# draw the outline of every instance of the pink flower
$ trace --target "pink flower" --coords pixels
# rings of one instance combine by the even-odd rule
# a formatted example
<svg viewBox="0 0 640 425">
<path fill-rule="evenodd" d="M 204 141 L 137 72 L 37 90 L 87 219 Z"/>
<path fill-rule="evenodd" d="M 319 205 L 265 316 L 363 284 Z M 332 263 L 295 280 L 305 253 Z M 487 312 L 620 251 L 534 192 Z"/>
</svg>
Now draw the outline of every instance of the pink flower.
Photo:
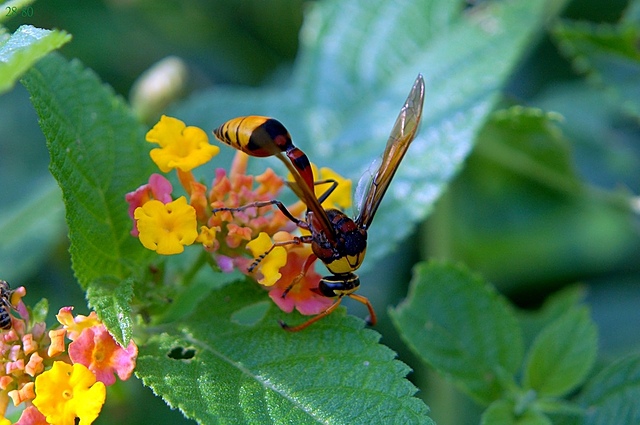
<svg viewBox="0 0 640 425">
<path fill-rule="evenodd" d="M 48 425 L 45 416 L 41 413 L 33 406 L 28 406 L 22 413 L 19 420 L 15 425 Z"/>
<path fill-rule="evenodd" d="M 128 212 L 130 217 L 134 220 L 134 213 L 136 208 L 140 207 L 150 200 L 154 199 L 166 204 L 172 201 L 171 193 L 173 189 L 171 183 L 166 178 L 159 174 L 154 173 L 149 178 L 149 182 L 141 186 L 133 192 L 130 192 L 125 195 L 125 199 L 129 204 Z M 138 231 L 134 221 L 134 225 L 131 231 L 132 236 L 138 236 Z"/>
<path fill-rule="evenodd" d="M 70 358 L 74 364 L 79 363 L 85 366 L 95 374 L 98 381 L 102 382 L 106 385 L 112 385 L 115 381 L 115 373 L 122 380 L 128 379 L 131 375 L 135 366 L 138 351 L 137 347 L 133 341 L 130 342 L 129 346 L 125 349 L 116 342 L 103 325 L 88 328 L 83 330 L 79 337 L 72 342 L 68 347 L 68 351 Z"/>
<path fill-rule="evenodd" d="M 308 245 L 288 245 L 286 264 L 279 270 L 281 276 L 269 291 L 269 296 L 280 309 L 286 312 L 291 312 L 294 308 L 304 315 L 313 315 L 318 314 L 325 310 L 335 301 L 318 293 L 317 288 L 321 277 L 311 266 L 305 273 L 304 269 L 307 259 L 312 254 L 311 249 Z M 279 232 L 273 240 L 286 240 L 292 237 L 285 232 Z M 284 297 L 285 291 L 288 291 Z"/>
</svg>

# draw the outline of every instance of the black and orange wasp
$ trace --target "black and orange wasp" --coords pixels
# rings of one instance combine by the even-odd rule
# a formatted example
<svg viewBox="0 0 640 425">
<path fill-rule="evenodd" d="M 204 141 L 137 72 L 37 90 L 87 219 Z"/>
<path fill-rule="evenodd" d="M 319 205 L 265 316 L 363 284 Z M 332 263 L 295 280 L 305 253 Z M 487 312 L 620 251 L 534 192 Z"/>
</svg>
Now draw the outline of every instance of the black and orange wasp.
<svg viewBox="0 0 640 425">
<path fill-rule="evenodd" d="M 366 254 L 367 233 L 382 199 L 403 157 L 417 133 L 422 113 L 425 87 L 422 75 L 418 75 L 393 127 L 377 170 L 372 174 L 372 178 L 361 201 L 357 216 L 354 220 L 338 209 L 324 209 L 321 205 L 337 186 L 337 182 L 333 180 L 316 182 L 307 155 L 295 146 L 287 129 L 278 121 L 272 118 L 257 116 L 240 117 L 229 120 L 213 131 L 220 141 L 252 156 L 261 157 L 276 156 L 283 162 L 295 180 L 286 183 L 308 208 L 304 219 L 295 218 L 280 201 L 275 200 L 253 203 L 236 208 L 217 208 L 212 212 L 225 211 L 237 212 L 252 207 L 257 208 L 274 205 L 300 228 L 308 230 L 310 234 L 294 238 L 290 241 L 277 242 L 264 254 L 257 258 L 249 269 L 250 273 L 274 247 L 289 244 L 310 243 L 313 253 L 306 259 L 299 277 L 303 276 L 316 259 L 320 259 L 332 274 L 321 279 L 315 292 L 323 296 L 337 299 L 327 309 L 299 325 L 292 326 L 279 322 L 283 329 L 293 332 L 301 330 L 332 313 L 346 295 L 362 303 L 369 309 L 368 323 L 374 326 L 376 322 L 375 312 L 368 299 L 355 293 L 361 283 L 355 272 L 362 263 Z M 314 188 L 317 184 L 332 184 L 323 194 L 317 197 Z M 288 287 L 283 296 L 298 282 L 298 277 Z"/>
</svg>

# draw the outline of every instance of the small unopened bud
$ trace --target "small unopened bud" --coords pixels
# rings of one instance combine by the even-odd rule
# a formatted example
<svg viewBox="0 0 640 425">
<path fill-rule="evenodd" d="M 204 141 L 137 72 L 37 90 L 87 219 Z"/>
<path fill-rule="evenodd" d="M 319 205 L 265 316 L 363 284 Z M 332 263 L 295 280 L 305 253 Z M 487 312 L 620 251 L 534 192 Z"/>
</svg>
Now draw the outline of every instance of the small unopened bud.
<svg viewBox="0 0 640 425">
<path fill-rule="evenodd" d="M 188 75 L 188 70 L 183 60 L 174 56 L 169 56 L 156 63 L 147 70 L 143 72 L 134 84 L 131 90 L 130 97 L 131 106 L 141 120 L 146 122 L 154 119 L 162 113 L 170 103 L 179 98 L 184 94 Z"/>
</svg>

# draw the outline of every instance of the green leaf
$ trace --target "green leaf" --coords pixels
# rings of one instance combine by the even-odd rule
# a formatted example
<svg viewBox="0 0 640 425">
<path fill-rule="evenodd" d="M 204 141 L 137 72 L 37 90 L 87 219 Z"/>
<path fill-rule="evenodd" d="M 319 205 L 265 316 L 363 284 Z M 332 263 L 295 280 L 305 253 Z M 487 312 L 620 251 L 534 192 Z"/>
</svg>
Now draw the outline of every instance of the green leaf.
<svg viewBox="0 0 640 425">
<path fill-rule="evenodd" d="M 528 410 L 519 416 L 514 413 L 515 408 L 512 402 L 505 400 L 497 400 L 488 407 L 483 413 L 481 419 L 481 425 L 552 425 L 551 421 L 547 416 L 540 412 L 533 410 Z"/>
<path fill-rule="evenodd" d="M 593 80 L 614 90 L 624 107 L 636 116 L 640 115 L 640 53 L 637 48 L 637 41 L 640 37 L 640 26 L 627 23 L 613 25 L 609 24 L 590 24 L 579 22 L 564 21 L 555 26 L 553 33 L 563 53 L 572 60 L 575 67 L 578 71 L 586 73 Z"/>
<path fill-rule="evenodd" d="M 94 280 L 87 290 L 87 297 L 91 302 L 92 307 L 97 311 L 102 312 L 108 312 L 108 314 L 102 314 L 101 317 L 108 329 L 110 329 L 116 340 L 122 345 L 126 347 L 132 337 L 132 324 L 130 303 L 133 295 L 133 282 L 129 279 L 118 280 L 109 275 L 105 277 Z"/>
<path fill-rule="evenodd" d="M 569 143 L 563 136 L 556 124 L 562 119 L 558 114 L 545 112 L 537 108 L 527 108 L 520 106 L 515 106 L 510 108 L 497 111 L 492 115 L 480 134 L 480 142 L 478 146 L 478 154 L 484 158 L 509 170 L 522 174 L 527 178 L 557 190 L 572 192 L 578 190 L 579 180 L 572 162 Z"/>
<path fill-rule="evenodd" d="M 544 398 L 535 402 L 535 407 L 538 411 L 543 412 L 550 417 L 554 425 L 579 425 L 584 424 L 585 410 L 579 405 L 573 402 L 555 398 Z"/>
<path fill-rule="evenodd" d="M 5 92 L 12 88 L 15 83 L 31 66 L 48 53 L 60 47 L 72 39 L 69 34 L 60 30 L 49 30 L 37 28 L 30 25 L 23 25 L 18 28 L 14 34 L 7 40 L 0 44 L 0 94 Z"/>
<path fill-rule="evenodd" d="M 523 385 L 534 390 L 541 396 L 561 396 L 582 383 L 594 364 L 597 350 L 597 330 L 595 325 L 589 317 L 589 310 L 585 307 L 572 309 L 543 329 L 533 343 L 528 353 L 524 371 Z"/>
<path fill-rule="evenodd" d="M 295 141 L 318 166 L 328 166 L 356 182 L 383 150 L 394 121 L 418 73 L 423 73 L 426 84 L 425 107 L 421 131 L 399 169 L 369 232 L 368 258 L 379 258 L 411 231 L 412 225 L 425 217 L 435 200 L 458 169 L 471 148 L 473 139 L 499 98 L 500 91 L 524 50 L 528 48 L 547 15 L 547 6 L 558 7 L 564 2 L 528 1 L 493 2 L 465 13 L 459 2 L 412 0 L 400 3 L 380 0 L 331 1 L 315 2 L 309 9 L 301 33 L 300 54 L 291 79 L 281 85 L 259 90 L 221 87 L 193 98 L 177 110 L 177 114 L 206 129 L 216 128 L 226 120 L 241 115 L 258 114 L 276 117 L 286 125 Z M 262 161 L 263 166 L 279 166 L 273 161 Z"/>
<path fill-rule="evenodd" d="M 601 187 L 613 188 L 622 186 L 636 189 L 635 183 L 640 182 L 640 159 L 634 149 L 637 135 L 633 133 L 633 125 L 628 125 L 625 118 L 620 115 L 620 102 L 613 96 L 603 96 L 603 90 L 583 80 L 571 80 L 564 83 L 554 85 L 553 89 L 546 91 L 535 99 L 536 105 L 546 110 L 556 111 L 564 117 L 561 126 L 565 138 L 572 141 L 571 148 L 575 163 L 584 179 Z"/>
<path fill-rule="evenodd" d="M 521 332 L 512 310 L 506 300 L 481 279 L 462 267 L 433 262 L 416 267 L 407 299 L 389 313 L 402 338 L 419 357 L 441 373 L 451 378 L 466 392 L 481 403 L 488 404 L 500 397 L 520 366 L 523 356 L 523 345 Z"/>
<path fill-rule="evenodd" d="M 475 152 L 468 158 L 465 168 L 443 200 L 429 224 L 430 234 L 437 234 L 440 247 L 434 247 L 435 255 L 453 257 L 492 278 L 501 289 L 514 283 L 535 285 L 539 289 L 540 282 L 551 281 L 559 276 L 574 276 L 577 270 L 594 273 L 602 273 L 609 270 L 634 248 L 638 246 L 626 200 L 585 186 L 580 180 L 572 166 L 571 145 L 558 129 L 558 115 L 533 108 L 514 107 L 494 114 L 481 132 Z M 531 264 L 546 264 L 543 268 L 532 268 Z"/>
<path fill-rule="evenodd" d="M 590 425 L 621 424 L 635 424 L 640 423 L 640 383 L 640 357 L 637 353 L 629 356 L 610 365 L 604 369 L 590 381 L 581 394 L 579 400 L 586 410 L 587 418 L 584 423 Z"/>
<path fill-rule="evenodd" d="M 343 309 L 302 332 L 292 334 L 284 331 L 277 325 L 277 319 L 295 320 L 281 312 L 272 304 L 261 320 L 245 322 L 236 320 L 254 305 L 261 305 L 265 293 L 258 286 L 241 282 L 223 288 L 205 299 L 191 317 L 174 327 L 167 327 L 140 346 L 136 372 L 141 379 L 173 407 L 201 423 L 239 424 L 248 423 L 265 424 L 276 423 L 315 424 L 319 423 L 370 424 L 379 423 L 434 424 L 427 416 L 428 408 L 413 395 L 417 389 L 404 378 L 409 370 L 407 366 L 394 359 L 395 353 L 378 343 L 380 335 L 371 330 L 364 330 L 362 320 L 344 316 Z"/>
<path fill-rule="evenodd" d="M 575 308 L 584 301 L 586 294 L 585 287 L 580 285 L 573 285 L 565 288 L 553 294 L 546 300 L 541 308 L 535 311 L 525 310 L 518 311 L 518 315 L 523 333 L 526 348 L 528 349 L 541 331 L 547 326 L 558 319 L 568 311 Z"/>
<path fill-rule="evenodd" d="M 514 409 L 514 404 L 507 400 L 500 399 L 493 402 L 489 406 L 482 414 L 480 424 L 483 425 L 491 425 L 495 424 L 506 425 L 511 425 L 515 424 Z"/>
<path fill-rule="evenodd" d="M 36 323 L 41 323 L 46 321 L 48 313 L 49 308 L 49 304 L 47 298 L 43 298 L 33 306 L 30 311 L 30 326 L 32 326 Z"/>
<path fill-rule="evenodd" d="M 129 325 L 122 315 L 128 311 L 129 291 L 122 286 L 131 285 L 131 281 L 122 281 L 133 274 L 140 275 L 150 252 L 129 234 L 133 221 L 128 217 L 124 195 L 147 180 L 153 169 L 144 141 L 144 130 L 136 121 L 123 101 L 114 95 L 112 90 L 102 84 L 94 73 L 86 69 L 77 61 L 69 62 L 57 55 L 51 55 L 38 63 L 23 79 L 40 119 L 40 125 L 46 138 L 51 157 L 50 169 L 62 189 L 71 246 L 70 251 L 75 275 L 83 288 L 89 289 L 89 301 L 92 306 L 99 306 L 98 315 L 111 326 L 118 324 L 121 330 L 115 335 L 130 335 Z M 108 282 L 108 288 L 118 288 L 117 292 L 105 298 L 103 285 Z"/>
</svg>

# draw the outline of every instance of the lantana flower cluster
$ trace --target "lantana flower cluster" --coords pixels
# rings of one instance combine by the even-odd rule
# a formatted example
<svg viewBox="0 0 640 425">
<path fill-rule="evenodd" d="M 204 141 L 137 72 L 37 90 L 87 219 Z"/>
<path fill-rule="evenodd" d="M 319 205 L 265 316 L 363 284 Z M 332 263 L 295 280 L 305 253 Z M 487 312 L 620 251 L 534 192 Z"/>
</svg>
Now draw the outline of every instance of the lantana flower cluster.
<svg viewBox="0 0 640 425">
<path fill-rule="evenodd" d="M 252 207 L 236 211 L 215 211 L 221 208 L 237 208 L 255 203 L 278 199 L 285 182 L 270 168 L 256 176 L 247 174 L 248 155 L 238 150 L 228 172 L 223 168 L 217 168 L 209 186 L 195 179 L 192 170 L 208 162 L 219 153 L 219 148 L 210 144 L 205 130 L 187 125 L 175 118 L 162 116 L 160 120 L 146 135 L 146 141 L 160 146 L 151 150 L 150 155 L 161 172 L 166 173 L 175 170 L 184 194 L 179 196 L 173 194 L 173 185 L 163 175 L 155 173 L 150 176 L 148 182 L 126 196 L 130 215 L 134 222 L 131 234 L 138 237 L 143 246 L 162 255 L 181 254 L 186 246 L 197 244 L 212 255 L 221 271 L 228 272 L 237 269 L 250 276 L 269 291 L 269 295 L 282 310 L 290 312 L 295 308 L 303 314 L 309 315 L 318 314 L 333 302 L 316 292 L 320 277 L 312 268 L 304 270 L 305 261 L 312 253 L 309 246 L 301 243 L 277 244 L 274 248 L 274 242 L 292 241 L 299 233 L 297 227 L 277 208 L 269 205 L 258 208 Z M 331 179 L 339 184 L 322 205 L 326 208 L 349 208 L 351 204 L 351 182 L 328 169 L 317 170 L 314 165 L 314 174 L 321 180 Z M 290 213 L 302 219 L 307 206 L 300 201 L 287 207 Z M 315 188 L 318 195 L 328 188 L 328 183 Z"/>
<path fill-rule="evenodd" d="M 44 322 L 33 323 L 28 310 L 21 299 L 27 293 L 23 286 L 12 291 L 11 304 L 20 317 L 15 316 L 13 309 L 8 309 L 6 313 L 11 315 L 11 328 L 0 332 L 0 425 L 10 425 L 11 421 L 5 417 L 10 401 L 16 406 L 24 407 L 17 425 L 62 425 L 79 423 L 83 425 L 91 424 L 98 416 L 106 398 L 106 387 L 115 383 L 115 374 L 124 381 L 130 377 L 135 366 L 138 348 L 133 341 L 125 349 L 116 342 L 93 312 L 88 316 L 72 315 L 73 307 L 63 307 L 56 316 L 61 326 L 48 330 Z"/>
</svg>

